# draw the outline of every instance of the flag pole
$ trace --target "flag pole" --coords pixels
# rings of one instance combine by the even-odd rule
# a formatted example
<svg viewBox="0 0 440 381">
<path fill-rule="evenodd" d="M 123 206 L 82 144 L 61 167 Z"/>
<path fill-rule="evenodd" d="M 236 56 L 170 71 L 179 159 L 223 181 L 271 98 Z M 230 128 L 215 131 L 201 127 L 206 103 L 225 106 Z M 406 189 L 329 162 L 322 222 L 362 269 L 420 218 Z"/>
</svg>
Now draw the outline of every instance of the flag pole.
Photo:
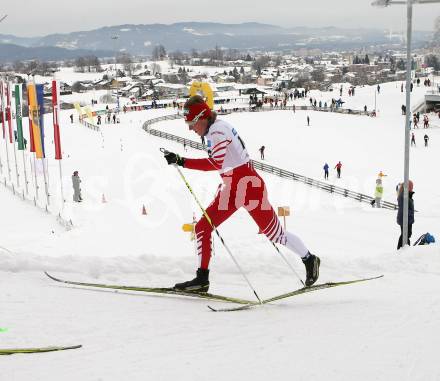
<svg viewBox="0 0 440 381">
<path fill-rule="evenodd" d="M 61 160 L 59 160 L 59 165 L 60 183 L 61 196 L 62 202 L 62 206 L 61 211 L 63 211 L 64 210 L 65 202 L 63 187 L 63 182 L 62 167 Z"/>
<path fill-rule="evenodd" d="M 15 139 L 15 135 L 13 134 L 12 127 L 11 97 L 12 95 L 11 82 L 8 82 L 8 95 L 7 97 L 8 101 L 9 117 L 8 122 L 10 139 L 10 143 L 14 144 L 13 145 L 14 157 L 16 176 L 17 189 L 20 188 L 20 183 L 17 158 L 16 152 Z"/>
<path fill-rule="evenodd" d="M 65 202 L 64 195 L 63 185 L 62 166 L 61 162 L 62 158 L 61 145 L 60 135 L 59 120 L 59 108 L 60 92 L 59 83 L 55 78 L 52 82 L 52 94 L 53 116 L 54 138 L 55 154 L 55 158 L 59 163 L 60 186 L 61 196 L 61 211 L 63 211 Z"/>
<path fill-rule="evenodd" d="M 4 120 L 5 116 L 3 110 L 3 80 L 4 79 L 0 78 L 0 111 L 2 118 L 2 122 L 3 128 L 4 130 Z M 3 163 L 1 159 L 1 149 L 0 151 L 0 173 L 3 174 Z"/>
<path fill-rule="evenodd" d="M 23 151 L 22 149 L 23 166 L 24 170 L 25 186 L 26 195 L 28 195 L 29 192 L 28 187 L 28 182 L 26 166 L 25 153 L 24 149 Z"/>
<path fill-rule="evenodd" d="M 5 142 L 6 156 L 7 160 L 8 174 L 9 181 L 11 181 L 11 173 L 9 157 L 8 146 L 6 136 L 6 131 L 5 120 L 7 117 L 7 113 L 8 111 L 6 106 L 5 108 L 4 89 L 6 86 L 6 82 L 5 84 L 2 88 L 1 94 L 2 112 L 3 117 L 2 121 L 3 131 L 3 139 Z"/>
<path fill-rule="evenodd" d="M 26 164 L 25 155 L 24 151 L 25 151 L 24 143 L 23 130 L 22 111 L 23 109 L 22 105 L 23 99 L 23 88 L 21 84 L 15 84 L 15 99 L 16 115 L 17 137 L 18 150 L 22 151 L 23 166 L 26 195 L 28 195 L 28 182 Z"/>
<path fill-rule="evenodd" d="M 35 106 L 37 110 L 38 125 L 39 135 L 39 142 L 36 141 L 36 154 L 38 159 L 41 159 L 43 170 L 43 174 L 45 189 L 47 203 L 46 208 L 50 205 L 50 198 L 48 182 L 48 173 L 47 164 L 45 156 L 44 141 L 44 104 L 43 85 L 39 84 L 35 84 L 35 99 L 36 101 Z M 37 144 L 40 146 L 37 148 Z"/>
<path fill-rule="evenodd" d="M 45 185 L 45 190 L 47 202 L 47 206 L 51 205 L 50 204 L 50 197 L 48 187 L 48 175 L 46 165 L 46 159 L 44 158 L 42 158 L 43 172 L 44 181 Z"/>
<path fill-rule="evenodd" d="M 36 154 L 34 154 L 33 157 L 33 168 L 35 179 L 35 190 L 36 200 L 39 200 L 39 189 L 37 177 L 36 168 Z M 32 170 L 32 166 L 31 164 L 31 168 Z"/>
</svg>

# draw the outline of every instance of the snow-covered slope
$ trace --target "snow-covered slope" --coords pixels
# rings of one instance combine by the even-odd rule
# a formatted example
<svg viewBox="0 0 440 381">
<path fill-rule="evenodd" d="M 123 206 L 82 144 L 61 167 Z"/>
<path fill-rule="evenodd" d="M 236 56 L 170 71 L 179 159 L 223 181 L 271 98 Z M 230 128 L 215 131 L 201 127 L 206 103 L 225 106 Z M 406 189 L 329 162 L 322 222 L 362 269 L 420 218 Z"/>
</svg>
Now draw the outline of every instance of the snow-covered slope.
<svg viewBox="0 0 440 381">
<path fill-rule="evenodd" d="M 83 344 L 83 349 L 49 354 L 0 357 L 0 380 L 195 380 L 267 380 L 305 379 L 322 380 L 437 380 L 440 373 L 435 361 L 440 311 L 439 281 L 440 261 L 438 245 L 413 247 L 395 252 L 399 232 L 394 211 L 383 210 L 264 174 L 273 206 L 289 205 L 293 214 L 287 218 L 287 229 L 295 231 L 322 260 L 320 283 L 383 274 L 380 280 L 305 295 L 247 312 L 215 314 L 206 309 L 206 302 L 181 298 L 84 289 L 54 283 L 43 275 L 44 269 L 67 279 L 120 284 L 166 286 L 193 276 L 197 264 L 193 243 L 180 227 L 201 214 L 174 168 L 167 166 L 158 148 L 163 147 L 189 156 L 202 157 L 201 151 L 184 152 L 181 145 L 153 137 L 141 130 L 142 122 L 170 110 L 152 110 L 121 115 L 121 125 L 103 125 L 100 133 L 68 120 L 70 112 L 62 112 L 62 127 L 64 187 L 68 201 L 62 215 L 73 222 L 73 229 L 66 231 L 54 219 L 61 205 L 58 190 L 58 164 L 49 159 L 52 214 L 47 214 L 21 201 L 0 184 L 0 232 L 0 327 L 9 329 L 0 333 L 0 348 L 74 344 Z M 395 201 L 395 186 L 402 176 L 403 120 L 399 110 L 404 98 L 396 84 L 383 84 L 379 118 L 333 114 L 279 111 L 235 114 L 225 117 L 235 125 L 256 160 L 259 146 L 266 145 L 266 162 L 319 179 L 325 160 L 332 168 L 339 159 L 344 163 L 342 180 L 331 178 L 330 182 L 372 194 L 379 169 L 389 175 L 384 180 L 387 201 Z M 299 283 L 245 212 L 239 211 L 219 230 L 262 298 L 301 287 Z M 419 145 L 412 149 L 411 177 L 415 183 L 415 205 L 417 209 L 414 238 L 427 231 L 440 238 L 439 217 L 440 182 L 432 163 L 438 162 L 439 130 L 429 128 L 430 148 L 421 147 L 424 130 L 416 131 Z M 249 298 L 253 295 L 217 239 L 211 269 L 211 292 Z M 221 179 L 214 173 L 183 172 L 204 205 L 209 204 Z M 73 205 L 70 176 L 75 169 L 81 174 L 84 203 Z M 160 123 L 155 127 L 197 140 L 181 120 Z M 350 107 L 361 108 L 373 89 L 366 87 L 357 91 Z M 297 257 L 283 251 L 301 276 L 305 271 Z M 52 155 L 50 116 L 46 116 L 48 157 Z M 306 127 L 306 114 L 311 116 L 311 127 Z M 414 96 L 421 97 L 422 89 L 416 89 Z M 148 215 L 140 213 L 144 204 Z"/>
</svg>

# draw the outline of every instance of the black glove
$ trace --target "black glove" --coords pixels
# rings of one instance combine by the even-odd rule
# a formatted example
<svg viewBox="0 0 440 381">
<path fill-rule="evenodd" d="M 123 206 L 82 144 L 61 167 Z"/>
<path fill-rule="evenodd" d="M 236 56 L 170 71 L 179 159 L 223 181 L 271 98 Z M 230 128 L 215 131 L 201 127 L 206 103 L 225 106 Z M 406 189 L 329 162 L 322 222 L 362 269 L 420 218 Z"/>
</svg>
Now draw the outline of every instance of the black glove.
<svg viewBox="0 0 440 381">
<path fill-rule="evenodd" d="M 176 164 L 183 167 L 184 165 L 184 158 L 179 156 L 179 155 L 172 152 L 168 152 L 164 154 L 165 159 L 166 159 L 168 164 L 170 165 L 172 164 Z"/>
</svg>

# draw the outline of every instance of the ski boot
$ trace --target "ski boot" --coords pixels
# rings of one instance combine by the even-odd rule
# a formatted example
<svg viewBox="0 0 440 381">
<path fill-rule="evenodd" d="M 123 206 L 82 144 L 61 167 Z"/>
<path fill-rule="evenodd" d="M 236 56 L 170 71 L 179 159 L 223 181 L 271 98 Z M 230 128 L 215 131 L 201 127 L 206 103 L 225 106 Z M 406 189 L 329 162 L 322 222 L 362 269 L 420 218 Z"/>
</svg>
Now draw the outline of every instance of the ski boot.
<svg viewBox="0 0 440 381">
<path fill-rule="evenodd" d="M 303 258 L 303 262 L 306 268 L 306 277 L 305 286 L 308 287 L 313 285 L 317 280 L 319 276 L 319 274 L 320 258 L 314 255 L 309 252 L 307 256 Z"/>
<path fill-rule="evenodd" d="M 180 291 L 194 292 L 201 293 L 206 293 L 209 288 L 209 269 L 203 269 L 199 268 L 194 279 L 189 281 L 175 284 L 174 289 Z"/>
</svg>

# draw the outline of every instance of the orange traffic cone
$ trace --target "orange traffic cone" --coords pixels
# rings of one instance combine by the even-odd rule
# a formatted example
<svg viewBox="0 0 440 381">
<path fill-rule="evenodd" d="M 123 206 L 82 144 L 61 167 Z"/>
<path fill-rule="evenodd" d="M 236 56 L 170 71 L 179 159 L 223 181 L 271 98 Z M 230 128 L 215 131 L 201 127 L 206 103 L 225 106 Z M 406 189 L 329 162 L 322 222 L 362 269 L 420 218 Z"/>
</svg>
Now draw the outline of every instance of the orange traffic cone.
<svg viewBox="0 0 440 381">
<path fill-rule="evenodd" d="M 145 205 L 143 205 L 142 210 L 142 215 L 147 215 L 147 211 L 146 210 Z"/>
<path fill-rule="evenodd" d="M 104 194 L 102 194 L 102 203 L 107 203 L 106 199 Z"/>
</svg>

